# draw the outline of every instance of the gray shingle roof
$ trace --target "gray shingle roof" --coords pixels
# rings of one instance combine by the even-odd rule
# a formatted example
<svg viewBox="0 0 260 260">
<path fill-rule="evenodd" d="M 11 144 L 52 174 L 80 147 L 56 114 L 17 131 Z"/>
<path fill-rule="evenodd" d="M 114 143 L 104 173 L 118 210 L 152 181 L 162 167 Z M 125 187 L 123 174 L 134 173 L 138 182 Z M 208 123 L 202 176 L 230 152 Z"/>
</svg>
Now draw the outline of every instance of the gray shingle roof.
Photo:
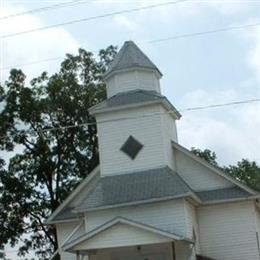
<svg viewBox="0 0 260 260">
<path fill-rule="evenodd" d="M 122 106 L 136 105 L 144 103 L 155 102 L 161 102 L 161 104 L 165 105 L 168 110 L 173 111 L 176 118 L 176 119 L 180 119 L 181 115 L 178 111 L 165 96 L 162 95 L 155 91 L 151 91 L 138 89 L 136 90 L 129 91 L 127 92 L 123 92 L 119 93 L 100 103 L 90 108 L 89 111 L 92 113 L 98 113 L 112 109 L 120 108 Z"/>
<path fill-rule="evenodd" d="M 243 190 L 237 186 L 233 187 L 206 191 L 197 192 L 196 195 L 204 202 L 216 201 L 221 200 L 235 199 L 244 198 L 251 196 L 251 194 L 244 190 Z"/>
<path fill-rule="evenodd" d="M 167 167 L 166 167 L 137 172 L 104 177 L 100 177 L 94 182 L 89 184 L 89 188 L 91 191 L 84 196 L 79 202 L 76 207 L 72 207 L 70 204 L 61 211 L 54 219 L 56 221 L 77 218 L 78 213 L 103 208 L 115 207 L 125 205 L 137 204 L 189 196 L 194 193 L 178 174 Z M 251 194 L 237 186 L 234 187 L 197 192 L 195 193 L 201 201 L 203 203 L 208 203 L 216 201 L 225 201 L 231 199 L 243 199 L 251 196 Z"/>
<path fill-rule="evenodd" d="M 156 70 L 160 75 L 162 75 L 158 68 L 155 65 L 139 48 L 134 42 L 130 41 L 126 41 L 123 46 L 120 50 L 104 75 L 104 77 L 106 77 L 110 74 L 114 72 L 131 68 L 139 67 L 143 68 Z"/>
<path fill-rule="evenodd" d="M 93 190 L 87 197 L 83 199 L 81 204 L 74 211 L 83 212 L 104 207 L 109 207 L 124 204 L 135 203 L 145 201 L 178 197 L 190 195 L 191 190 L 179 176 L 168 167 L 165 167 L 128 174 L 124 174 L 112 176 L 102 177 L 95 188 Z"/>
<path fill-rule="evenodd" d="M 155 91 L 151 91 L 138 89 L 136 90 L 129 91 L 127 92 L 123 92 L 119 93 L 100 103 L 94 106 L 90 109 L 90 111 L 94 111 L 106 109 L 113 108 L 125 105 L 129 105 L 141 103 L 161 100 L 166 98 Z"/>
</svg>

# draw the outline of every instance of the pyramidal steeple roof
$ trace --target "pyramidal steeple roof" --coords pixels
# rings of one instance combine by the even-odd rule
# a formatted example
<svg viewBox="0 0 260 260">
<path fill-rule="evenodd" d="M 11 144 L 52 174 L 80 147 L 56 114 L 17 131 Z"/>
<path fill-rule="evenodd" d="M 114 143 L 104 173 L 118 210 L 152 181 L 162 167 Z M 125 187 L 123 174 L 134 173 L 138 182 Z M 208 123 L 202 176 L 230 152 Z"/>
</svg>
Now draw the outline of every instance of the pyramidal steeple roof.
<svg viewBox="0 0 260 260">
<path fill-rule="evenodd" d="M 113 61 L 108 68 L 107 72 L 104 74 L 104 78 L 106 78 L 113 73 L 118 71 L 125 70 L 133 68 L 141 68 L 150 69 L 154 70 L 158 72 L 161 77 L 163 75 L 162 74 L 156 66 L 140 49 L 133 41 L 126 41 L 118 53 Z"/>
</svg>

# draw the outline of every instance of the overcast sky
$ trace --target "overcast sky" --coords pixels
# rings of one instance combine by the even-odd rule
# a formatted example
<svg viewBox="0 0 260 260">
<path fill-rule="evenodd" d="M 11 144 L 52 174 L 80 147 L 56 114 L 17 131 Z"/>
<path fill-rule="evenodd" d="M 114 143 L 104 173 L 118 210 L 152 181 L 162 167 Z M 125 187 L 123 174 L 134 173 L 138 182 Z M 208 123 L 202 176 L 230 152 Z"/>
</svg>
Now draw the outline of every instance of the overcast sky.
<svg viewBox="0 0 260 260">
<path fill-rule="evenodd" d="M 1 67 L 7 67 L 18 64 L 22 64 L 55 57 L 62 57 L 66 53 L 75 53 L 80 46 L 95 52 L 100 48 L 105 47 L 111 44 L 121 46 L 124 41 L 130 39 L 136 41 L 146 54 L 150 57 L 163 73 L 162 86 L 163 92 L 178 109 L 184 108 L 260 97 L 259 85 L 260 81 L 260 26 L 255 28 L 231 31 L 221 33 L 161 42 L 152 44 L 147 41 L 176 35 L 260 22 L 260 1 L 229 1 L 225 0 L 211 1 L 200 1 L 193 0 L 172 5 L 75 24 L 4 39 L 1 44 Z M 216 152 L 221 163 L 226 164 L 233 163 L 242 158 L 246 158 L 260 162 L 260 139 L 259 135 L 260 123 L 260 103 L 242 105 L 194 112 L 184 112 L 182 118 L 178 123 L 179 142 L 188 147 L 210 148 Z M 12 19 L 0 20 L 0 35 L 3 35 L 76 19 L 158 3 L 158 1 L 145 0 L 135 1 L 119 1 L 83 0 L 83 3 L 40 13 L 21 16 Z M 2 6 L 0 10 L 0 17 L 36 8 L 43 7 L 60 2 L 52 0 L 48 1 L 26 0 L 2 0 Z M 22 67 L 29 79 L 45 70 L 52 73 L 59 67 L 59 60 Z M 1 70 L 1 81 L 8 76 L 8 70 Z"/>
<path fill-rule="evenodd" d="M 94 52 L 111 44 L 121 46 L 125 40 L 134 40 L 159 68 L 164 75 L 161 83 L 163 92 L 177 109 L 255 98 L 260 98 L 260 26 L 255 28 L 231 31 L 221 33 L 161 42 L 152 44 L 147 41 L 183 34 L 210 30 L 225 27 L 242 25 L 260 22 L 260 1 L 256 0 L 249 1 L 245 0 L 231 1 L 226 0 L 206 1 L 193 0 L 177 4 L 106 18 L 8 38 L 1 41 L 0 68 L 57 57 L 62 57 L 67 53 L 75 53 L 80 46 Z M 182 112 L 183 116 L 178 123 L 179 142 L 189 148 L 193 146 L 201 148 L 209 148 L 216 152 L 220 163 L 225 165 L 234 163 L 242 158 L 246 158 L 260 162 L 260 103 L 249 104 L 192 112 Z M 40 13 L 21 16 L 12 19 L 0 20 L 0 36 L 71 20 L 154 4 L 164 1 L 141 0 L 137 1 L 126 1 L 122 0 L 114 1 L 89 0 L 76 5 Z M 41 0 L 0 0 L 0 17 L 61 2 L 51 0 L 47 1 Z M 29 80 L 43 71 L 54 72 L 59 68 L 59 59 L 53 61 L 22 67 Z M 1 82 L 8 77 L 8 70 L 0 70 Z"/>
</svg>

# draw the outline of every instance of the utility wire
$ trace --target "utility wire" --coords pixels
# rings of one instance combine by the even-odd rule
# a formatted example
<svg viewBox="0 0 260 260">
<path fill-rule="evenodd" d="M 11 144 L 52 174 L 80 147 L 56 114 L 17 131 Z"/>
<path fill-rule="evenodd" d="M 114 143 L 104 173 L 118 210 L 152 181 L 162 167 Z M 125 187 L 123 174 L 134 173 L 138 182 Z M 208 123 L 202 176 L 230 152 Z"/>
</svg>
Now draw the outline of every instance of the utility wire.
<svg viewBox="0 0 260 260">
<path fill-rule="evenodd" d="M 0 72 L 2 70 L 8 70 L 10 69 L 22 67 L 29 66 L 42 63 L 55 61 L 64 59 L 64 57 L 54 57 L 45 59 L 39 60 L 37 60 L 26 63 L 13 65 L 12 67 L 11 65 L 4 67 L 0 68 Z"/>
<path fill-rule="evenodd" d="M 174 111 L 170 111 L 166 112 L 159 112 L 146 114 L 139 116 L 123 117 L 115 119 L 101 120 L 96 122 L 77 124 L 79 125 L 70 125 L 62 127 L 43 129 L 40 131 L 45 132 L 46 132 L 58 130 L 62 130 L 84 126 L 90 126 L 103 123 L 112 122 L 122 121 L 126 120 L 130 120 L 155 116 L 170 114 L 176 114 L 176 112 Z M 192 111 L 203 110 L 213 108 L 217 108 L 227 106 L 238 105 L 251 103 L 256 102 L 260 102 L 260 98 L 258 99 L 253 99 L 237 101 L 219 104 L 213 104 L 205 106 L 193 107 L 181 109 L 178 111 L 183 112 Z"/>
<path fill-rule="evenodd" d="M 203 31 L 191 33 L 186 34 L 182 34 L 169 37 L 165 38 L 156 39 L 147 41 L 147 43 L 155 43 L 167 41 L 179 39 L 183 38 L 187 38 L 201 36 L 209 34 L 214 34 L 222 32 L 230 31 L 234 30 L 238 30 L 243 29 L 252 28 L 260 26 L 260 22 L 257 22 L 257 23 L 241 25 L 239 26 L 233 26 L 220 28 L 212 30 Z"/>
<path fill-rule="evenodd" d="M 12 14 L 0 17 L 0 21 L 9 19 L 17 17 L 22 16 L 29 14 L 31 14 L 43 12 L 50 11 L 52 10 L 61 8 L 75 5 L 80 4 L 84 4 L 87 2 L 89 3 L 93 1 L 94 0 L 72 0 L 74 1 L 70 1 L 62 3 L 55 4 L 39 8 L 33 9 L 26 11 Z"/>
<path fill-rule="evenodd" d="M 78 23 L 90 21 L 104 18 L 108 17 L 112 17 L 118 15 L 127 13 L 131 13 L 141 11 L 155 8 L 160 7 L 172 5 L 188 1 L 190 0 L 178 0 L 176 1 L 172 1 L 158 4 L 148 5 L 146 6 L 129 9 L 122 10 L 104 14 L 95 16 L 92 16 L 84 18 L 73 20 L 61 23 L 53 24 L 54 25 L 45 26 L 33 29 L 23 31 L 4 35 L 0 36 L 0 39 L 4 39 L 16 36 L 35 32 L 47 30 L 52 28 L 56 28 L 62 26 L 70 25 Z"/>
<path fill-rule="evenodd" d="M 145 114 L 140 116 L 123 117 L 115 119 L 113 119 L 102 120 L 95 122 L 85 123 L 74 125 L 70 125 L 59 127 L 54 127 L 43 129 L 38 129 L 38 131 L 42 133 L 47 132 L 53 131 L 70 129 L 85 126 L 92 126 L 98 124 L 110 122 L 114 122 L 126 120 L 130 120 L 134 119 L 150 117 L 155 116 L 171 114 L 175 114 L 177 112 L 173 111 L 169 111 L 167 112 L 161 112 Z M 260 98 L 256 98 L 258 99 L 251 99 L 236 101 L 224 103 L 207 105 L 205 106 L 200 106 L 181 109 L 178 111 L 182 112 L 186 112 L 202 110 L 218 108 L 228 106 L 240 105 L 245 104 L 260 102 Z M 0 136 L 0 138 L 5 138 L 4 136 Z"/>
<path fill-rule="evenodd" d="M 250 24 L 247 24 L 239 26 L 234 26 L 219 28 L 211 30 L 197 32 L 184 34 L 181 34 L 165 38 L 160 38 L 151 40 L 143 41 L 142 42 L 150 44 L 152 44 L 169 41 L 187 38 L 197 37 L 210 34 L 215 34 L 228 31 L 250 28 L 254 28 L 260 26 L 260 22 L 256 23 Z M 61 57 L 54 57 L 52 58 L 35 61 L 29 63 L 19 64 L 14 66 L 8 65 L 10 66 L 0 68 L 0 70 L 6 70 L 12 68 L 16 66 L 18 67 L 23 66 L 32 65 L 36 64 L 55 60 L 62 59 Z"/>
<path fill-rule="evenodd" d="M 180 112 L 195 111 L 199 110 L 203 110 L 213 108 L 217 108 L 221 107 L 237 105 L 250 103 L 259 102 L 260 102 L 260 98 L 258 99 L 252 99 L 246 100 L 236 101 L 225 103 L 219 104 L 215 104 L 204 106 L 200 106 L 188 108 L 181 109 Z"/>
</svg>

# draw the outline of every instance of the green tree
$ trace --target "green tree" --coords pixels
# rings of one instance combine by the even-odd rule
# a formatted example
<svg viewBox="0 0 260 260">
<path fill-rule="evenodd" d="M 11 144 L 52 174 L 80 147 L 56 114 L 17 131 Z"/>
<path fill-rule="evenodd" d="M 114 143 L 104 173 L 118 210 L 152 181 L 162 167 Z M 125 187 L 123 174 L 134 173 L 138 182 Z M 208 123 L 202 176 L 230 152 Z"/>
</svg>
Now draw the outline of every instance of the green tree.
<svg viewBox="0 0 260 260">
<path fill-rule="evenodd" d="M 77 55 L 67 55 L 61 66 L 60 71 L 49 77 L 45 72 L 39 77 L 32 80 L 30 84 L 26 84 L 26 78 L 22 71 L 14 69 L 10 71 L 10 77 L 0 89 L 0 138 L 0 148 L 8 152 L 18 148 L 23 151 L 11 158 L 7 170 L 1 170 L 0 181 L 1 185 L 0 202 L 2 209 L 0 213 L 0 226 L 1 232 L 0 245 L 10 242 L 13 246 L 21 239 L 22 245 L 19 251 L 19 255 L 25 255 L 30 250 L 34 250 L 40 259 L 48 259 L 49 255 L 57 248 L 57 237 L 54 227 L 44 225 L 44 221 L 60 204 L 75 187 L 98 163 L 97 132 L 94 119 L 88 112 L 89 108 L 105 98 L 105 86 L 102 80 L 102 75 L 113 58 L 116 52 L 116 47 L 110 46 L 106 49 L 101 50 L 96 60 L 91 52 L 80 49 Z M 66 126 L 79 126 L 77 127 L 66 128 Z M 91 125 L 83 125 L 88 122 Z"/>
<path fill-rule="evenodd" d="M 225 167 L 225 171 L 233 177 L 252 188 L 253 189 L 260 192 L 260 166 L 254 161 L 252 161 L 245 159 L 240 160 L 235 166 L 230 165 L 229 167 Z"/>
<path fill-rule="evenodd" d="M 192 153 L 201 158 L 205 160 L 211 164 L 215 166 L 218 166 L 218 164 L 216 160 L 217 158 L 215 152 L 210 151 L 212 150 L 207 149 L 203 150 L 196 148 L 192 147 L 191 150 Z"/>
</svg>

